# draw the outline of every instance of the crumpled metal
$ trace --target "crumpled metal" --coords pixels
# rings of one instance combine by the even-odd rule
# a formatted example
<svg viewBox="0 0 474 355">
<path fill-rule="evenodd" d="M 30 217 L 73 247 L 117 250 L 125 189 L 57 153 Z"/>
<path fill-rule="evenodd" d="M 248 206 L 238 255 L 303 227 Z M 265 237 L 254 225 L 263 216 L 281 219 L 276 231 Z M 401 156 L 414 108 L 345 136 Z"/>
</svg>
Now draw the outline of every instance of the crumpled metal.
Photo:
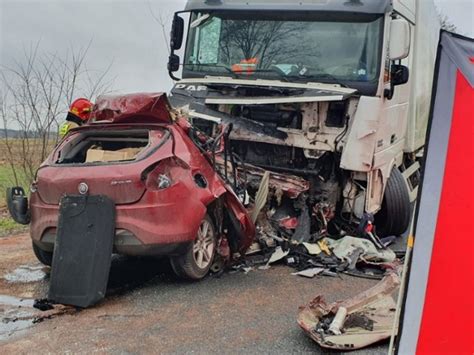
<svg viewBox="0 0 474 355">
<path fill-rule="evenodd" d="M 91 123 L 105 121 L 112 123 L 171 123 L 172 119 L 171 108 L 165 93 L 135 93 L 137 94 L 119 95 L 103 95 L 98 97 L 91 113 Z"/>
<path fill-rule="evenodd" d="M 396 255 L 391 249 L 377 249 L 373 243 L 366 239 L 358 238 L 349 236 L 345 236 L 344 238 L 337 240 L 326 238 L 329 245 L 336 256 L 341 259 L 350 261 L 349 256 L 354 253 L 358 248 L 363 250 L 361 257 L 364 261 L 377 262 L 392 262 L 396 260 Z"/>
</svg>

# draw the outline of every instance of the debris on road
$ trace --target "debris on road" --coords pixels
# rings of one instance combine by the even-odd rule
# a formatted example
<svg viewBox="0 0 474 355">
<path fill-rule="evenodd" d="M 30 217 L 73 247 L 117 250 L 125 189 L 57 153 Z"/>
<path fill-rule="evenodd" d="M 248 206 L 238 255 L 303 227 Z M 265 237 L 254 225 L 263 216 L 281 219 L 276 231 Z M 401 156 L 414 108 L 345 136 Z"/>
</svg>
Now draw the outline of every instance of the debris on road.
<svg viewBox="0 0 474 355">
<path fill-rule="evenodd" d="M 342 306 L 338 308 L 337 312 L 332 321 L 329 327 L 328 332 L 331 334 L 336 335 L 340 335 L 342 334 L 341 330 L 343 326 L 346 319 L 347 314 L 347 310 L 346 308 Z"/>
<path fill-rule="evenodd" d="M 353 256 L 355 255 L 362 260 L 368 262 L 391 262 L 395 261 L 396 257 L 395 253 L 389 249 L 377 249 L 372 241 L 365 239 L 346 236 L 338 240 L 334 240 L 329 238 L 327 240 L 332 249 L 333 253 L 340 259 L 347 260 L 353 263 Z"/>
<path fill-rule="evenodd" d="M 323 348 L 339 350 L 356 350 L 389 338 L 392 330 L 396 307 L 396 302 L 393 297 L 400 284 L 399 276 L 395 273 L 389 273 L 380 283 L 368 290 L 346 301 L 332 303 L 328 305 L 322 296 L 318 296 L 306 306 L 300 308 L 297 321 L 301 328 L 318 344 Z"/>
<path fill-rule="evenodd" d="M 320 165 L 317 170 L 279 169 L 239 155 L 231 136 L 234 124 L 219 125 L 210 133 L 202 131 L 185 112 L 180 113 L 170 108 L 166 96 L 162 94 L 137 94 L 114 97 L 100 97 L 93 115 L 95 122 L 75 130 L 57 146 L 40 170 L 31 197 L 30 210 L 21 208 L 19 201 L 26 203 L 26 196 L 17 188 L 11 197 L 12 210 L 44 217 L 45 223 L 33 218 L 31 228 L 35 251 L 40 261 L 52 266 L 49 299 L 83 307 L 93 305 L 104 296 L 110 260 L 105 262 L 112 252 L 127 255 L 171 255 L 172 268 L 179 277 L 197 280 L 202 278 L 210 271 L 219 275 L 226 266 L 248 273 L 256 269 L 269 269 L 273 263 L 282 262 L 295 270 L 294 275 L 309 278 L 320 276 L 338 277 L 340 273 L 379 279 L 399 264 L 397 257 L 377 235 L 374 215 L 366 213 L 357 218 L 351 209 L 337 210 L 343 196 L 335 167 L 337 156 L 327 152 L 319 158 Z M 103 219 L 109 222 L 109 239 L 101 249 L 102 257 L 83 258 L 81 253 L 94 243 L 81 236 L 96 230 L 100 223 L 83 211 L 77 228 L 68 223 L 68 246 L 62 249 L 61 227 L 63 201 L 79 197 L 73 204 L 79 209 L 81 201 L 101 197 L 112 201 L 111 216 Z M 87 282 L 83 268 L 68 262 L 80 258 L 88 265 L 95 265 L 93 260 L 103 260 L 99 277 L 88 277 L 95 282 Z M 110 159 L 88 161 L 88 155 L 97 151 L 119 153 L 130 152 L 134 155 L 109 165 Z M 58 254 L 71 255 L 76 250 L 76 257 L 62 257 Z M 74 174 L 70 173 L 69 166 L 75 166 Z M 63 267 L 55 267 L 61 259 Z M 96 195 L 88 195 L 94 189 Z M 178 220 L 186 223 L 169 222 Z"/>
<path fill-rule="evenodd" d="M 54 309 L 54 305 L 49 301 L 46 299 L 36 299 L 35 301 L 34 299 L 33 307 L 42 311 L 47 311 L 53 309 Z"/>
<path fill-rule="evenodd" d="M 267 263 L 267 266 L 277 261 L 281 260 L 288 255 L 290 251 L 289 250 L 285 251 L 283 251 L 281 247 L 277 247 Z"/>
<path fill-rule="evenodd" d="M 316 180 L 309 177 L 297 176 L 289 172 L 276 172 L 270 168 L 264 169 L 242 161 L 238 157 L 233 161 L 224 154 L 217 154 L 215 158 L 216 166 L 222 177 L 228 181 L 230 185 L 237 187 L 236 194 L 242 197 L 241 201 L 254 221 L 256 232 L 255 241 L 245 254 L 231 260 L 231 269 L 241 270 L 247 273 L 257 268 L 261 270 L 269 269 L 273 263 L 282 262 L 296 270 L 295 275 L 310 277 L 321 275 L 334 277 L 341 273 L 362 277 L 382 279 L 387 270 L 393 270 L 399 263 L 396 254 L 387 247 L 395 238 L 389 237 L 382 240 L 377 236 L 374 215 L 366 213 L 360 218 L 346 219 L 346 216 L 336 214 L 337 197 L 330 195 L 325 189 L 330 189 L 331 181 L 325 182 L 327 177 L 319 176 Z"/>
<path fill-rule="evenodd" d="M 73 307 L 57 304 L 55 305 L 51 304 L 45 300 L 37 300 L 17 298 L 12 296 L 0 295 L 0 312 L 2 316 L 0 320 L 0 341 L 5 339 L 15 332 L 28 328 L 35 324 L 39 323 L 46 319 L 51 319 L 58 316 L 66 314 L 73 314 L 78 311 Z"/>
<path fill-rule="evenodd" d="M 291 274 L 293 275 L 304 276 L 302 277 L 312 278 L 317 275 L 321 274 L 326 270 L 323 268 L 312 268 L 298 272 L 294 273 Z"/>
<path fill-rule="evenodd" d="M 266 213 L 262 212 L 257 220 L 257 240 L 252 246 L 246 256 L 237 260 L 230 266 L 235 270 L 241 270 L 247 273 L 255 269 L 266 270 L 270 268 L 273 263 L 282 262 L 296 270 L 293 275 L 311 278 L 318 276 L 338 276 L 339 272 L 358 277 L 362 277 L 381 280 L 387 273 L 397 268 L 401 263 L 394 252 L 387 247 L 379 248 L 370 240 L 362 236 L 354 237 L 347 235 L 342 236 L 320 237 L 316 239 L 307 231 L 302 239 L 298 237 L 294 239 L 295 230 L 289 230 L 281 227 L 281 223 L 276 223 L 272 213 L 269 218 Z M 308 240 L 303 243 L 299 240 Z"/>
</svg>

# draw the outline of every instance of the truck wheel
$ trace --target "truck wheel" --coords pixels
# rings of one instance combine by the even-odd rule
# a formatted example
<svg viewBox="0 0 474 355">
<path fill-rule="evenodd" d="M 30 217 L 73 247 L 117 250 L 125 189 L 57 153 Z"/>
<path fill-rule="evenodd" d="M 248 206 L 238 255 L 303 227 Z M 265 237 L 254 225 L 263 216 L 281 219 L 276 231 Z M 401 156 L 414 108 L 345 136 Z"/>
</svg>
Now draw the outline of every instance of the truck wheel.
<svg viewBox="0 0 474 355">
<path fill-rule="evenodd" d="M 410 212 L 411 208 L 408 189 L 402 173 L 396 167 L 392 172 L 388 180 L 381 209 L 375 217 L 375 224 L 377 228 L 377 234 L 382 237 L 395 235 L 396 236 L 402 235 L 408 229 L 410 221 Z"/>
<path fill-rule="evenodd" d="M 212 266 L 216 250 L 216 237 L 215 228 L 210 217 L 207 214 L 200 224 L 196 238 L 189 246 L 185 254 L 171 258 L 171 266 L 178 277 L 190 280 L 199 280 L 205 277 Z"/>
<path fill-rule="evenodd" d="M 33 250 L 35 255 L 40 262 L 45 265 L 50 266 L 52 265 L 53 254 L 52 252 L 48 252 L 41 249 L 33 243 Z"/>
</svg>

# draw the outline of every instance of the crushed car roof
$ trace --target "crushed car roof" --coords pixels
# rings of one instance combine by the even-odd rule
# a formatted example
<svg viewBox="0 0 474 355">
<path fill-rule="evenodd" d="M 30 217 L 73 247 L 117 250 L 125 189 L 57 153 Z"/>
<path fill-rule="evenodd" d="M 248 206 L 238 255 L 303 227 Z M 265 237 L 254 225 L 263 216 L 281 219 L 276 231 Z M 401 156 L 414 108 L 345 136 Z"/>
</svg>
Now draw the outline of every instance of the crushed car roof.
<svg viewBox="0 0 474 355">
<path fill-rule="evenodd" d="M 98 97 L 94 106 L 92 114 L 92 122 L 99 123 L 172 123 L 171 109 L 167 97 L 165 93 L 134 93 L 136 94 L 118 95 L 103 95 Z"/>
</svg>

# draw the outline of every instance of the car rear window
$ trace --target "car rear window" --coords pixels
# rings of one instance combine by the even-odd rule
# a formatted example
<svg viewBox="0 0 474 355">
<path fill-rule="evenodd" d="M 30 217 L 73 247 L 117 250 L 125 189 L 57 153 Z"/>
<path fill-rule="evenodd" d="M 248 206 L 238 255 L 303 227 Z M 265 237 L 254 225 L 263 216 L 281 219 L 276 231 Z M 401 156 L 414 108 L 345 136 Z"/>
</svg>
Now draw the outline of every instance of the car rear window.
<svg viewBox="0 0 474 355">
<path fill-rule="evenodd" d="M 96 131 L 78 132 L 75 137 L 63 145 L 56 153 L 54 158 L 56 164 L 64 165 L 69 164 L 93 164 L 131 161 L 140 159 L 150 147 L 154 146 L 156 142 L 161 141 L 165 132 L 158 130 L 144 130 Z"/>
</svg>

